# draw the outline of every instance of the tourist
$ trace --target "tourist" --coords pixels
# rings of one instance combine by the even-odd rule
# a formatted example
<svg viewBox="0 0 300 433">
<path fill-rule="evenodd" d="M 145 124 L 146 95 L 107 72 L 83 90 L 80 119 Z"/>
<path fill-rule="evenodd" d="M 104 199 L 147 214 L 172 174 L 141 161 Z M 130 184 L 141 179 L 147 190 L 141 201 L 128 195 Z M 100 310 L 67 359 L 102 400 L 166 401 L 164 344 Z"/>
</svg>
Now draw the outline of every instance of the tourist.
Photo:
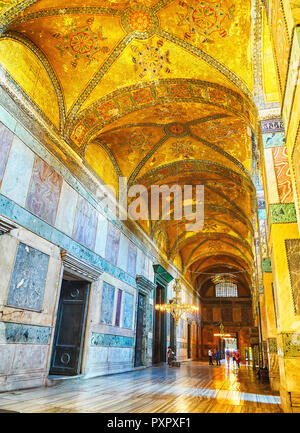
<svg viewBox="0 0 300 433">
<path fill-rule="evenodd" d="M 232 355 L 233 366 L 234 364 L 235 366 L 235 353 L 233 350 Z"/>
<path fill-rule="evenodd" d="M 213 362 L 212 358 L 213 354 L 212 350 L 210 348 L 208 351 L 209 361 L 209 365 L 214 365 Z"/>
<path fill-rule="evenodd" d="M 226 352 L 227 365 L 231 364 L 230 363 L 230 353 L 228 349 Z"/>
<path fill-rule="evenodd" d="M 240 368 L 240 355 L 238 351 L 237 351 L 235 355 L 235 360 L 238 368 Z"/>
<path fill-rule="evenodd" d="M 171 368 L 173 363 L 175 354 L 174 353 L 171 347 L 171 346 L 168 347 L 167 356 L 167 360 L 169 367 L 170 368 Z"/>
<path fill-rule="evenodd" d="M 219 349 L 217 349 L 216 354 L 216 365 L 219 366 L 220 366 L 220 354 Z"/>
</svg>

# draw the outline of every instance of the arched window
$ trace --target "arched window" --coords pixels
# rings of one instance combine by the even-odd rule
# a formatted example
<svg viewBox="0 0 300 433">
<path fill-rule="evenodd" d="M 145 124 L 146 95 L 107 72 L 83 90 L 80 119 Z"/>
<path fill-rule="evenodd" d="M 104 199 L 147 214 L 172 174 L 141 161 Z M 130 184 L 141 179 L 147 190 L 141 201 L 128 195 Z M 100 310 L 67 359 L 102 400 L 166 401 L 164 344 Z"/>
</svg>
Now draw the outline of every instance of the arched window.
<svg viewBox="0 0 300 433">
<path fill-rule="evenodd" d="M 215 285 L 215 296 L 218 297 L 238 297 L 238 292 L 237 285 L 233 283 L 229 283 L 223 282 L 225 283 L 219 283 Z"/>
</svg>

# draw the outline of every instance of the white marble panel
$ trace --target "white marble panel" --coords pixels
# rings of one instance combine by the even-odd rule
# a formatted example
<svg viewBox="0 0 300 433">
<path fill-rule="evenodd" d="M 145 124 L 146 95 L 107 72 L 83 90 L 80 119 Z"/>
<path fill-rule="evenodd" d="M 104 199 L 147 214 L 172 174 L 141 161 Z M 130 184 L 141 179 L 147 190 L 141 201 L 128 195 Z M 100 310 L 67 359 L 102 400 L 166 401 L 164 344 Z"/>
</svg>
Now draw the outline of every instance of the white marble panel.
<svg viewBox="0 0 300 433">
<path fill-rule="evenodd" d="M 49 345 L 42 345 L 20 344 L 16 344 L 15 355 L 12 367 L 12 372 L 30 371 L 46 369 Z"/>
<path fill-rule="evenodd" d="M 96 237 L 95 252 L 101 256 L 101 257 L 105 257 L 106 242 L 107 238 L 108 222 L 106 218 L 102 215 L 98 213 L 98 224 Z"/>
<path fill-rule="evenodd" d="M 72 236 L 76 209 L 78 196 L 78 193 L 64 181 L 63 181 L 58 208 L 56 219 L 56 223 L 55 224 L 56 228 L 67 234 L 68 236 Z"/>
<path fill-rule="evenodd" d="M 120 242 L 118 259 L 117 266 L 123 270 L 125 271 L 127 270 L 128 250 L 128 240 L 121 232 Z"/>
<path fill-rule="evenodd" d="M 119 363 L 132 361 L 133 351 L 133 349 L 131 348 L 111 347 L 109 347 L 108 354 L 108 362 L 114 363 L 118 362 Z"/>
<path fill-rule="evenodd" d="M 32 172 L 34 160 L 34 154 L 19 138 L 15 137 L 13 141 L 1 187 L 1 193 L 25 208 L 26 199 Z"/>
<path fill-rule="evenodd" d="M 0 374 L 9 374 L 11 370 L 12 366 L 15 348 L 15 344 L 0 344 L 0 361 L 1 359 L 0 366 Z M 1 326 L 0 328 L 0 334 L 1 332 Z"/>
</svg>

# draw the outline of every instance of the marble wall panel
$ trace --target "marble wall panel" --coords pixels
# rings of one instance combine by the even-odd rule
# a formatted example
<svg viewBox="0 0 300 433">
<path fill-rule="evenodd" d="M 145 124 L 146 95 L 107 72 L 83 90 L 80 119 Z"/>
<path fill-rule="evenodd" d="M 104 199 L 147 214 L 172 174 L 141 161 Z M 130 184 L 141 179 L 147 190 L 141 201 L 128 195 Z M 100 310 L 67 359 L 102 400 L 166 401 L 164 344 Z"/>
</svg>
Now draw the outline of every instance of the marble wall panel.
<svg viewBox="0 0 300 433">
<path fill-rule="evenodd" d="M 263 142 L 264 148 L 269 148 L 281 146 L 285 146 L 285 136 L 284 132 L 279 132 L 281 133 L 273 133 L 263 134 Z"/>
<path fill-rule="evenodd" d="M 94 346 L 115 347 L 121 347 L 125 348 L 132 347 L 133 345 L 133 338 L 131 337 L 117 335 L 96 333 L 92 332 L 91 345 Z"/>
<path fill-rule="evenodd" d="M 268 190 L 267 195 L 268 193 L 268 199 L 269 203 L 279 203 L 280 201 L 278 189 L 274 164 L 274 159 L 272 149 L 265 149 L 264 153 L 265 159 L 265 163 L 266 171 L 268 174 L 267 178 Z"/>
<path fill-rule="evenodd" d="M 23 142 L 16 137 L 14 137 L 2 182 L 1 189 L 1 193 L 8 197 L 21 206 L 25 207 L 26 199 L 31 177 L 34 160 L 34 154 L 23 143 Z"/>
<path fill-rule="evenodd" d="M 136 269 L 136 273 L 137 275 L 141 275 L 147 277 L 146 268 L 146 257 L 144 253 L 139 249 L 137 251 L 137 258 Z"/>
<path fill-rule="evenodd" d="M 121 233 L 120 240 L 119 251 L 117 265 L 119 267 L 123 270 L 125 271 L 127 270 L 128 250 L 128 244 L 129 242 L 127 238 L 122 234 Z"/>
<path fill-rule="evenodd" d="M 78 197 L 78 193 L 74 189 L 69 186 L 70 185 L 63 180 L 56 220 L 55 225 L 57 229 L 61 230 L 69 236 L 72 236 L 74 223 L 77 204 Z"/>
<path fill-rule="evenodd" d="M 75 240 L 90 249 L 94 249 L 96 235 L 97 225 L 98 220 L 96 211 L 94 207 L 90 205 L 90 203 L 82 197 L 80 196 L 78 200 L 73 236 L 74 240 Z"/>
<path fill-rule="evenodd" d="M 116 310 L 115 326 L 120 326 L 121 306 L 122 302 L 122 297 L 123 291 L 119 289 L 118 290 L 118 294 Z"/>
<path fill-rule="evenodd" d="M 1 184 L 3 177 L 9 153 L 13 139 L 13 133 L 0 122 L 0 184 Z"/>
<path fill-rule="evenodd" d="M 134 296 L 130 294 L 125 292 L 124 295 L 123 317 L 123 327 L 126 328 L 132 328 L 133 311 L 134 307 Z"/>
<path fill-rule="evenodd" d="M 103 257 L 105 257 L 106 244 L 108 227 L 108 222 L 106 218 L 100 214 L 98 214 L 98 225 L 96 237 L 95 250 L 96 253 Z"/>
<path fill-rule="evenodd" d="M 106 258 L 111 264 L 116 265 L 118 260 L 118 255 L 120 239 L 120 232 L 113 224 L 109 223 L 108 230 L 105 259 Z"/>
<path fill-rule="evenodd" d="M 3 374 L 9 374 L 11 369 L 14 355 L 15 347 L 14 345 L 0 344 L 0 360 L 1 358 L 0 367 L 0 375 Z"/>
<path fill-rule="evenodd" d="M 126 348 L 110 347 L 108 353 L 108 361 L 114 363 L 120 363 L 131 362 L 132 358 L 133 352 L 131 348 Z"/>
<path fill-rule="evenodd" d="M 102 294 L 101 309 L 100 319 L 100 323 L 109 324 L 111 325 L 113 322 L 114 299 L 115 295 L 115 287 L 106 282 L 103 282 Z"/>
<path fill-rule="evenodd" d="M 273 149 L 275 173 L 276 173 L 278 189 L 279 193 L 280 201 L 282 203 L 290 203 L 294 201 L 292 183 L 289 164 L 287 151 L 286 147 L 278 147 Z"/>
<path fill-rule="evenodd" d="M 0 343 L 23 343 L 46 344 L 50 344 L 50 339 L 51 329 L 50 327 L 30 325 L 25 324 L 21 323 L 5 322 L 0 322 Z"/>
<path fill-rule="evenodd" d="M 128 249 L 128 253 L 127 272 L 130 274 L 134 276 L 136 275 L 136 266 L 137 254 L 137 250 L 136 246 L 129 242 Z"/>
<path fill-rule="evenodd" d="M 47 222 L 52 225 L 54 225 L 62 183 L 62 177 L 50 166 L 40 158 L 36 156 L 34 163 L 30 187 L 28 193 L 26 205 L 27 209 Z"/>
<path fill-rule="evenodd" d="M 288 239 L 285 240 L 287 255 L 289 270 L 293 299 L 294 309 L 296 315 L 300 314 L 300 239 Z"/>
<path fill-rule="evenodd" d="M 42 369 L 42 370 L 46 369 L 48 352 L 49 347 L 44 345 L 31 345 L 17 344 L 16 346 L 14 360 L 12 366 L 12 372 L 27 371 L 39 370 Z"/>
<path fill-rule="evenodd" d="M 296 211 L 294 203 L 284 203 L 280 204 L 272 204 L 269 206 L 271 223 L 275 224 L 276 223 L 288 223 L 297 222 Z"/>
<path fill-rule="evenodd" d="M 6 304 L 10 306 L 14 306 L 20 308 L 39 311 L 42 309 L 45 284 L 49 260 L 49 256 L 34 248 L 20 242 L 18 248 L 13 272 L 9 288 Z"/>
</svg>

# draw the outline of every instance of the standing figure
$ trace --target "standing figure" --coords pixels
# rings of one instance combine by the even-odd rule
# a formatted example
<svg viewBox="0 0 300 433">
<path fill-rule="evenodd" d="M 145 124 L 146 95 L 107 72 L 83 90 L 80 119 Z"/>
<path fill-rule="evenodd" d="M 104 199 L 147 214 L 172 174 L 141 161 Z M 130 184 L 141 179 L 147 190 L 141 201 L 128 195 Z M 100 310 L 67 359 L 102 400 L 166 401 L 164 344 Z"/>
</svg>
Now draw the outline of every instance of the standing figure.
<svg viewBox="0 0 300 433">
<path fill-rule="evenodd" d="M 167 356 L 167 360 L 169 367 L 170 368 L 171 368 L 173 363 L 175 354 L 174 353 L 171 347 L 171 346 L 168 347 Z"/>
<path fill-rule="evenodd" d="M 208 351 L 209 361 L 209 365 L 214 365 L 213 362 L 212 358 L 213 354 L 212 350 L 210 348 Z"/>
<path fill-rule="evenodd" d="M 235 359 L 236 361 L 235 356 L 235 350 L 234 352 L 233 350 L 232 355 L 233 366 L 235 366 Z"/>
<path fill-rule="evenodd" d="M 216 354 L 216 365 L 219 366 L 220 366 L 220 354 L 219 349 L 217 349 Z"/>
<path fill-rule="evenodd" d="M 227 365 L 229 366 L 230 362 L 230 353 L 228 349 L 226 352 Z"/>
<path fill-rule="evenodd" d="M 240 368 L 240 355 L 238 351 L 237 351 L 235 355 L 235 360 L 238 368 Z"/>
</svg>

